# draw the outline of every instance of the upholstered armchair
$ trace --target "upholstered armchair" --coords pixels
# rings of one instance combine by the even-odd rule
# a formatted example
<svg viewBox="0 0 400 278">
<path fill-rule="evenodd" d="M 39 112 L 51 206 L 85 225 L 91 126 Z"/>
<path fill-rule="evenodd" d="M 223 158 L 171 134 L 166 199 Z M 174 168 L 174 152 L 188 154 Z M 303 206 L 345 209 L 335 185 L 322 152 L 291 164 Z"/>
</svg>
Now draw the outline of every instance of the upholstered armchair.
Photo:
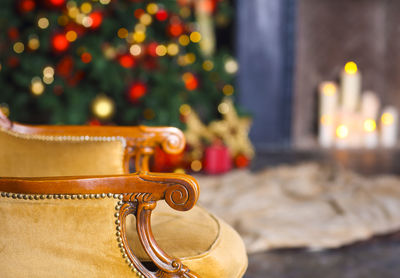
<svg viewBox="0 0 400 278">
<path fill-rule="evenodd" d="M 199 195 L 199 186 L 190 175 L 152 173 L 148 172 L 149 159 L 158 144 L 168 153 L 182 152 L 185 143 L 183 135 L 177 128 L 142 127 L 31 126 L 12 123 L 0 112 L 0 277 L 181 277 L 234 278 L 242 276 L 247 266 L 247 258 L 243 244 L 236 232 L 221 220 L 195 205 Z M 135 162 L 135 173 L 129 173 L 129 163 L 132 158 Z"/>
</svg>

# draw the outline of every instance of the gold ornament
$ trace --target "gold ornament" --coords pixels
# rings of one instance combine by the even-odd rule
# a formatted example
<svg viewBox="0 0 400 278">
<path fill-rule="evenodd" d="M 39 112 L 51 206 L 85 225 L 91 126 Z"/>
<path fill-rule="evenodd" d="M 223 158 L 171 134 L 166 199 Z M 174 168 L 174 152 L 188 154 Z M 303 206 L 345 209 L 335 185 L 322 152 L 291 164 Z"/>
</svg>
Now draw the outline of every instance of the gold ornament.
<svg viewBox="0 0 400 278">
<path fill-rule="evenodd" d="M 218 121 L 213 121 L 207 126 L 202 123 L 197 114 L 193 111 L 189 105 L 185 104 L 180 107 L 180 113 L 186 118 L 187 129 L 185 132 L 185 136 L 188 143 L 192 149 L 191 154 L 192 160 L 197 160 L 201 159 L 201 154 L 204 153 L 203 145 L 204 141 L 212 142 L 219 138 L 223 140 L 224 143 L 228 148 L 232 156 L 235 157 L 241 153 L 250 159 L 254 156 L 254 149 L 248 137 L 252 119 L 247 117 L 240 118 L 237 114 L 231 98 L 225 98 L 218 107 L 218 111 L 223 115 L 223 119 Z M 201 169 L 201 165 L 200 167 L 194 167 L 197 169 Z M 197 163 L 195 166 L 199 166 Z"/>
<path fill-rule="evenodd" d="M 31 91 L 33 95 L 38 96 L 42 95 L 45 89 L 45 86 L 44 86 L 40 77 L 33 77 L 31 81 Z"/>
<path fill-rule="evenodd" d="M 92 111 L 94 115 L 98 118 L 103 119 L 108 119 L 114 114 L 115 106 L 113 100 L 108 97 L 104 95 L 99 95 L 93 100 L 92 105 Z"/>
<path fill-rule="evenodd" d="M 186 140 L 191 147 L 195 150 L 199 150 L 202 146 L 202 142 L 205 140 L 211 142 L 214 138 L 213 134 L 210 131 L 201 121 L 198 116 L 193 110 L 189 108 L 190 110 L 186 112 L 185 109 L 180 109 L 182 114 L 186 113 L 186 119 L 187 129 L 185 133 Z M 180 108 L 186 107 L 185 108 L 190 106 L 184 106 Z"/>
<path fill-rule="evenodd" d="M 240 154 L 242 154 L 251 159 L 254 155 L 254 148 L 251 143 L 248 136 L 252 120 L 248 117 L 244 118 L 240 118 L 237 114 L 231 98 L 226 98 L 218 107 L 218 111 L 223 115 L 223 119 L 219 121 L 214 121 L 210 123 L 209 128 L 212 133 L 221 138 L 229 149 L 232 156 L 234 157 Z"/>
</svg>

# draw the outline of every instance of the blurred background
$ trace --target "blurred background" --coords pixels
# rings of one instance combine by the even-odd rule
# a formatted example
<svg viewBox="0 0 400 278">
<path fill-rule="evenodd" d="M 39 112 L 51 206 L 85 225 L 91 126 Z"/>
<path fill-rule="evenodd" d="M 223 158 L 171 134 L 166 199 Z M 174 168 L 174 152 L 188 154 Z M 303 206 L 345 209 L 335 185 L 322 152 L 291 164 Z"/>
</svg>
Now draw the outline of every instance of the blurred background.
<svg viewBox="0 0 400 278">
<path fill-rule="evenodd" d="M 161 1 L 123 0 L 2 0 L 0 12 L 0 109 L 13 120 L 33 124 L 134 125 L 171 125 L 184 130 L 189 145 L 183 155 L 168 155 L 157 149 L 152 170 L 197 173 L 203 189 L 201 203 L 234 225 L 245 239 L 250 256 L 250 268 L 247 277 L 301 277 L 308 277 L 320 273 L 334 277 L 395 277 L 396 270 L 386 271 L 400 251 L 397 232 L 400 228 L 400 199 L 398 125 L 400 74 L 399 34 L 400 2 L 389 0 L 169 0 Z M 223 200 L 228 195 L 229 200 L 219 205 L 212 200 Z M 263 202 L 248 201 L 262 197 Z M 375 267 L 366 268 L 374 260 Z"/>
</svg>

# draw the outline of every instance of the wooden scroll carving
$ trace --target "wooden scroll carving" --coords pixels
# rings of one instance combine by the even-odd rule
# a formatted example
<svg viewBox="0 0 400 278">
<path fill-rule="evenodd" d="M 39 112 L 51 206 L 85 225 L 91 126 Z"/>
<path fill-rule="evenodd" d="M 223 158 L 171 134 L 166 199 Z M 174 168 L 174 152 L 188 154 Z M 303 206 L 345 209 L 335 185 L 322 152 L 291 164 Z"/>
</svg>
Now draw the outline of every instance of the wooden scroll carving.
<svg viewBox="0 0 400 278">
<path fill-rule="evenodd" d="M 137 171 L 149 171 L 149 161 L 150 157 L 154 154 L 154 150 L 157 145 L 161 145 L 161 146 L 166 153 L 172 154 L 176 154 L 182 152 L 184 148 L 185 144 L 185 140 L 184 136 L 180 130 L 175 128 L 169 127 L 154 127 L 138 126 L 141 133 L 141 136 L 137 138 L 128 138 L 127 142 L 128 148 L 127 158 L 125 160 L 128 164 L 131 157 L 135 156 L 135 167 Z"/>
<path fill-rule="evenodd" d="M 179 278 L 177 277 L 197 278 L 198 276 L 183 265 L 179 259 L 171 257 L 164 252 L 158 245 L 153 236 L 151 226 L 151 214 L 156 206 L 156 202 L 151 193 L 141 193 L 137 194 L 130 194 L 124 195 L 123 202 L 125 203 L 121 206 L 120 217 L 120 222 L 125 224 L 127 215 L 131 214 L 135 214 L 137 221 L 136 221 L 138 236 L 141 243 L 145 251 L 155 265 L 159 269 L 155 273 L 148 270 L 143 270 L 146 276 L 151 277 Z M 164 174 L 155 174 L 149 173 L 143 174 L 139 173 L 139 177 L 144 181 L 151 183 L 157 183 L 162 187 L 166 186 L 163 198 L 172 208 L 183 211 L 188 210 L 194 206 L 199 195 L 199 190 L 198 186 L 193 186 L 193 182 L 192 177 L 179 175 L 179 179 L 166 177 Z M 127 255 L 136 267 L 137 260 L 131 251 L 127 251 Z M 122 241 L 125 247 L 129 248 L 126 239 L 124 227 L 122 229 Z M 140 263 L 137 267 L 139 269 L 144 269 Z"/>
<path fill-rule="evenodd" d="M 167 278 L 198 278 L 199 276 L 189 270 L 179 259 L 171 257 L 164 252 L 158 245 L 153 236 L 151 226 L 151 214 L 156 205 L 156 201 L 151 201 L 149 197 L 150 195 L 146 193 L 139 194 L 125 195 L 123 199 L 124 203 L 121 207 L 119 215 L 119 220 L 121 224 L 121 235 L 122 243 L 125 248 L 127 256 L 134 266 L 137 269 L 146 277 L 159 278 L 163 277 Z M 134 214 L 138 220 L 136 222 L 138 235 L 141 243 L 144 249 L 158 270 L 154 272 L 146 269 L 136 257 L 129 247 L 127 242 L 125 229 L 126 217 L 130 214 Z"/>
</svg>

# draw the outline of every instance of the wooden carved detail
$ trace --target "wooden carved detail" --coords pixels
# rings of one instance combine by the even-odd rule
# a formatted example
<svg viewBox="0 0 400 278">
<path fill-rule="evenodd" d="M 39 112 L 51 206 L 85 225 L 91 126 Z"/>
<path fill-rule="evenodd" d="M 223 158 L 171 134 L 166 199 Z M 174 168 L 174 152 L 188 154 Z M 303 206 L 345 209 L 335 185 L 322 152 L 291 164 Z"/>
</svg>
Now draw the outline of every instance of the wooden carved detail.
<svg viewBox="0 0 400 278">
<path fill-rule="evenodd" d="M 135 161 L 135 165 L 136 171 L 149 171 L 149 162 L 150 156 L 154 154 L 154 149 L 157 145 L 161 145 L 161 146 L 166 153 L 175 154 L 182 152 L 185 146 L 185 139 L 183 133 L 179 129 L 168 127 L 161 128 L 157 127 L 137 126 L 141 132 L 141 137 L 132 138 L 128 137 L 127 140 L 127 146 L 128 152 L 125 161 L 129 161 L 132 157 L 136 157 Z"/>
<path fill-rule="evenodd" d="M 18 177 L 0 177 L 0 191 L 16 193 L 41 194 L 101 194 L 106 192 L 116 194 L 126 193 L 127 194 L 146 192 L 152 193 L 146 201 L 155 201 L 165 199 L 172 208 L 183 211 L 192 208 L 198 200 L 199 194 L 199 187 L 196 181 L 193 177 L 184 174 L 164 173 L 148 173 L 142 172 L 137 174 L 122 175 L 94 176 L 47 177 L 45 178 L 37 177 L 30 178 Z"/>
<path fill-rule="evenodd" d="M 171 257 L 164 252 L 158 245 L 153 235 L 151 227 L 151 214 L 156 206 L 156 201 L 152 200 L 152 194 L 148 193 L 138 193 L 134 194 L 125 194 L 123 198 L 124 204 L 121 206 L 119 214 L 119 221 L 121 224 L 121 239 L 126 254 L 133 267 L 146 277 L 159 278 L 163 277 L 168 278 L 198 278 L 199 276 L 189 270 L 179 259 Z M 144 267 L 130 249 L 127 242 L 126 237 L 125 223 L 127 215 L 134 214 L 137 220 L 136 223 L 138 235 L 140 241 L 145 251 L 157 268 L 159 269 L 154 272 L 150 271 Z"/>
<path fill-rule="evenodd" d="M 181 211 L 186 211 L 192 208 L 196 204 L 199 194 L 199 187 L 196 181 L 191 177 L 186 175 L 172 174 L 168 174 L 167 179 L 164 174 L 150 173 L 138 173 L 139 177 L 144 181 L 149 182 L 158 183 L 161 185 L 167 186 L 163 196 L 168 205 L 172 208 Z"/>
<path fill-rule="evenodd" d="M 137 208 L 137 203 L 131 202 L 124 202 L 119 209 L 119 213 L 116 214 L 117 218 L 118 218 L 117 223 L 117 238 L 122 255 L 125 259 L 129 266 L 134 272 L 138 272 L 145 277 L 154 278 L 154 274 L 145 267 L 134 254 L 129 247 L 126 236 L 126 219 L 128 215 L 132 214 L 136 214 Z"/>
</svg>

